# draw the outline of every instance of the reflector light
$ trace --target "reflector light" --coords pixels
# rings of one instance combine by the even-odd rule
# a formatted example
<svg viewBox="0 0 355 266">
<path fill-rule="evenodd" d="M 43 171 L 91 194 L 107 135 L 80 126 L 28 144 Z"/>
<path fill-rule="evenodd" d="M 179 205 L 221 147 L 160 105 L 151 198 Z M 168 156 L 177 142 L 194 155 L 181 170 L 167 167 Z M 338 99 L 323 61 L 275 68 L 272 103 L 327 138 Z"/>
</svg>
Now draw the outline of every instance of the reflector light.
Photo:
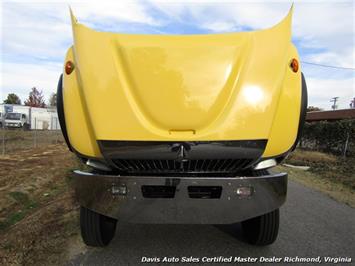
<svg viewBox="0 0 355 266">
<path fill-rule="evenodd" d="M 68 75 L 72 73 L 75 67 L 73 62 L 71 61 L 67 61 L 65 65 L 65 71 L 67 75 Z"/>
<path fill-rule="evenodd" d="M 111 188 L 111 194 L 114 195 L 119 195 L 123 196 L 127 195 L 127 188 L 124 184 L 117 186 L 113 184 Z"/>
<path fill-rule="evenodd" d="M 236 190 L 236 194 L 241 197 L 250 197 L 253 193 L 253 188 L 251 187 L 240 187 Z"/>
<path fill-rule="evenodd" d="M 296 73 L 298 71 L 299 67 L 299 63 L 297 59 L 293 58 L 290 63 L 290 66 L 293 71 L 294 72 Z"/>
</svg>

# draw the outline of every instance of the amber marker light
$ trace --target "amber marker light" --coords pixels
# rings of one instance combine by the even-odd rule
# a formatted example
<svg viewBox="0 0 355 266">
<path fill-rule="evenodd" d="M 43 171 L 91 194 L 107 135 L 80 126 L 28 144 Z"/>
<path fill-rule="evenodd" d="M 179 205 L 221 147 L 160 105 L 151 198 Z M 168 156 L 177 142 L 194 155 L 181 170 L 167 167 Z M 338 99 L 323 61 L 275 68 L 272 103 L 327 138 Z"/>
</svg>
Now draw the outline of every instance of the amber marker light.
<svg viewBox="0 0 355 266">
<path fill-rule="evenodd" d="M 72 73 L 75 67 L 73 62 L 71 61 L 67 61 L 65 65 L 65 71 L 67 75 L 68 75 Z"/>
<path fill-rule="evenodd" d="M 296 73 L 298 71 L 299 67 L 299 63 L 297 59 L 293 58 L 290 63 L 290 67 L 293 71 L 294 72 Z"/>
</svg>

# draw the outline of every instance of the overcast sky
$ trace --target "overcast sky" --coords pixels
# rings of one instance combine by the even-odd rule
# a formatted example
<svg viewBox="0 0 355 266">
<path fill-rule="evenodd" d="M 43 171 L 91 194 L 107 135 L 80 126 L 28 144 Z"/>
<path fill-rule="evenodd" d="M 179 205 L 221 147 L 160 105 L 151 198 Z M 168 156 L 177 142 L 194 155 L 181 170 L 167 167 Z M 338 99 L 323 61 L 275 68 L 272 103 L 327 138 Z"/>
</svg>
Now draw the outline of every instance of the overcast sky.
<svg viewBox="0 0 355 266">
<path fill-rule="evenodd" d="M 211 1 L 168 2 L 158 1 L 119 1 L 111 2 L 99 1 L 100 5 L 77 1 L 5 1 L 0 3 L 1 35 L 0 45 L 1 53 L 0 83 L 1 93 L 1 101 L 11 92 L 18 94 L 23 102 L 27 98 L 30 88 L 34 86 L 43 91 L 47 100 L 52 92 L 55 92 L 67 48 L 72 44 L 72 37 L 68 5 L 69 3 L 79 21 L 97 30 L 128 33 L 179 34 L 192 34 L 246 31 L 270 27 L 280 21 L 287 13 L 291 5 L 292 1 L 276 1 L 248 3 L 244 1 L 215 2 Z M 355 40 L 354 27 L 355 9 L 353 1 L 296 1 L 293 22 L 293 41 L 297 47 L 302 61 L 351 68 L 355 68 Z M 339 96 L 339 108 L 348 108 L 350 101 L 355 95 L 355 71 L 350 69 L 339 69 L 303 64 L 303 71 L 307 79 L 310 105 L 330 109 L 330 97 Z"/>
</svg>

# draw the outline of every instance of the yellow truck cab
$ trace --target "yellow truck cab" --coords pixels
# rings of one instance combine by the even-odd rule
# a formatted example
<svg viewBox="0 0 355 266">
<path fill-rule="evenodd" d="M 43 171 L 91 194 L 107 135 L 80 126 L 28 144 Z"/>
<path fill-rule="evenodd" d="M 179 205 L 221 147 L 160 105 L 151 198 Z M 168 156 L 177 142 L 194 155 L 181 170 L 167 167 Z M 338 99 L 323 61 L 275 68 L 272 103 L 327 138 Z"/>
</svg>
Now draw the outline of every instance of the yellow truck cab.
<svg viewBox="0 0 355 266">
<path fill-rule="evenodd" d="M 58 113 L 63 134 L 68 146 L 92 171 L 74 171 L 74 183 L 77 197 L 81 206 L 80 218 L 82 237 L 86 244 L 92 246 L 106 246 L 115 235 L 116 220 L 137 223 L 220 224 L 241 223 L 247 240 L 254 245 L 267 245 L 274 242 L 278 234 L 279 208 L 285 202 L 287 189 L 287 174 L 271 172 L 270 168 L 281 162 L 296 147 L 304 121 L 307 102 L 307 88 L 302 72 L 296 47 L 291 42 L 292 7 L 290 12 L 280 23 L 269 29 L 238 33 L 187 35 L 147 35 L 100 32 L 93 30 L 78 22 L 71 12 L 74 45 L 68 49 L 58 87 Z"/>
</svg>

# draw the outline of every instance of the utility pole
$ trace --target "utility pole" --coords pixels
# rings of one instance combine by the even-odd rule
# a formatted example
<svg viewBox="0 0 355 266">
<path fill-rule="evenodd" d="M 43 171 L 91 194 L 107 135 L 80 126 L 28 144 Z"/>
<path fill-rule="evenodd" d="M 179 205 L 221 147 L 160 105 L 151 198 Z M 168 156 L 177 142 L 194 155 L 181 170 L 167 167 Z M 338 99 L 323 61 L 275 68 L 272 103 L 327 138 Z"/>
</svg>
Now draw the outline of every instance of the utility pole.
<svg viewBox="0 0 355 266">
<path fill-rule="evenodd" d="M 333 102 L 333 105 L 331 106 L 333 110 L 336 110 L 337 108 L 336 102 L 337 102 L 339 97 L 334 97 L 330 99 L 330 102 Z"/>
<path fill-rule="evenodd" d="M 350 103 L 350 108 L 355 108 L 355 96 Z"/>
</svg>

